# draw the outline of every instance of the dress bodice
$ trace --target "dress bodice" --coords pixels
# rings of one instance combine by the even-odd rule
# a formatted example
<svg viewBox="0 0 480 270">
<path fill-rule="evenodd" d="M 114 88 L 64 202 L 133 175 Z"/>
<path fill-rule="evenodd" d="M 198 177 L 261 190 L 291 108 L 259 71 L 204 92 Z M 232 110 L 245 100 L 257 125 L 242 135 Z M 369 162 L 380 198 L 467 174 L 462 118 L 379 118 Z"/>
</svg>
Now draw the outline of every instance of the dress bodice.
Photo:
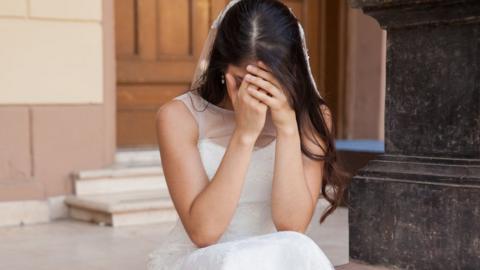
<svg viewBox="0 0 480 270">
<path fill-rule="evenodd" d="M 198 148 L 204 168 L 209 180 L 213 178 L 222 160 L 230 139 L 235 129 L 235 116 L 234 111 L 222 108 L 205 100 L 199 95 L 193 92 L 187 92 L 174 98 L 183 101 L 198 123 L 199 133 Z M 242 193 L 240 199 L 239 203 L 256 202 L 263 202 L 270 201 L 270 191 L 273 174 L 274 151 L 276 142 L 275 129 L 270 118 L 270 114 L 268 112 L 264 128 L 261 133 L 252 153 L 251 160 L 247 172 Z"/>
<path fill-rule="evenodd" d="M 193 244 L 186 232 L 179 217 L 174 226 L 167 234 L 158 248 L 149 254 L 148 270 L 220 269 L 298 269 L 312 269 L 333 270 L 333 267 L 323 253 L 310 238 L 299 233 L 293 232 L 277 232 L 271 217 L 271 194 L 274 166 L 276 139 L 276 131 L 267 112 L 266 122 L 253 151 L 244 181 L 240 198 L 229 226 L 215 245 L 199 248 Z M 210 182 L 222 160 L 232 134 L 235 129 L 235 115 L 233 111 L 220 107 L 208 102 L 194 92 L 187 92 L 174 98 L 181 100 L 190 111 L 198 123 L 199 133 L 198 148 L 203 166 Z"/>
<path fill-rule="evenodd" d="M 270 206 L 271 191 L 274 163 L 274 158 L 276 139 L 276 132 L 268 112 L 265 125 L 254 148 L 246 175 L 238 206 L 228 230 L 224 234 L 221 240 L 228 240 L 257 233 L 264 233 L 265 229 L 270 230 Z M 213 178 L 228 146 L 229 140 L 235 129 L 235 115 L 234 111 L 220 107 L 204 99 L 196 92 L 189 91 L 174 98 L 182 101 L 191 113 L 197 122 L 199 130 L 198 148 L 204 168 L 209 180 Z"/>
<path fill-rule="evenodd" d="M 275 227 L 271 219 L 271 204 L 270 204 L 276 140 L 276 132 L 270 117 L 270 113 L 267 113 L 267 118 L 263 129 L 252 153 L 238 205 L 231 222 L 218 242 L 223 242 L 276 231 Z M 192 114 L 198 124 L 199 138 L 197 145 L 204 168 L 209 180 L 213 178 L 227 148 L 229 140 L 235 129 L 235 116 L 234 111 L 223 108 L 208 102 L 196 93 L 190 91 L 173 98 L 177 100 L 181 100 Z M 179 218 L 178 217 L 176 223 L 167 235 L 163 243 L 169 246 L 169 252 L 193 250 L 196 248 L 189 238 Z M 157 252 L 166 251 L 161 246 Z"/>
</svg>

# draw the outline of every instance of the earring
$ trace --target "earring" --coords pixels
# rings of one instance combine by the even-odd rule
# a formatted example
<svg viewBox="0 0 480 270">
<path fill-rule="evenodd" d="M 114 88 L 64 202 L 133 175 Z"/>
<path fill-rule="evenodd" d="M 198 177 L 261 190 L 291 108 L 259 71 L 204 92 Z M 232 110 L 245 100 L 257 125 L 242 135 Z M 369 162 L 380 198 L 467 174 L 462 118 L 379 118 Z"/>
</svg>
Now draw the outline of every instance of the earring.
<svg viewBox="0 0 480 270">
<path fill-rule="evenodd" d="M 222 84 L 225 84 L 225 79 L 224 74 L 222 74 L 221 81 Z"/>
</svg>

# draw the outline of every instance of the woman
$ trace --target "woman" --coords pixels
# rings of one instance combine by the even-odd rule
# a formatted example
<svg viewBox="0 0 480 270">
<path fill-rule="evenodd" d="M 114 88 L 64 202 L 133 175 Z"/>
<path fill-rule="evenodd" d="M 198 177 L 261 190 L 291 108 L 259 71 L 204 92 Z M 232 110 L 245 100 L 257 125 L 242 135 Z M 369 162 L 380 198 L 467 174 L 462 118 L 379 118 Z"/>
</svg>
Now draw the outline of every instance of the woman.
<svg viewBox="0 0 480 270">
<path fill-rule="evenodd" d="M 149 255 L 148 270 L 170 269 L 227 269 L 317 269 L 330 270 L 334 267 L 313 240 L 303 234 L 310 222 L 321 192 L 331 205 L 322 216 L 320 223 L 340 204 L 347 183 L 337 170 L 331 115 L 312 78 L 302 27 L 289 8 L 277 0 L 235 0 L 230 2 L 214 23 L 200 60 L 191 90 L 162 106 L 157 112 L 157 134 L 162 163 L 169 191 L 179 217 L 176 225 L 169 233 L 163 244 Z"/>
</svg>

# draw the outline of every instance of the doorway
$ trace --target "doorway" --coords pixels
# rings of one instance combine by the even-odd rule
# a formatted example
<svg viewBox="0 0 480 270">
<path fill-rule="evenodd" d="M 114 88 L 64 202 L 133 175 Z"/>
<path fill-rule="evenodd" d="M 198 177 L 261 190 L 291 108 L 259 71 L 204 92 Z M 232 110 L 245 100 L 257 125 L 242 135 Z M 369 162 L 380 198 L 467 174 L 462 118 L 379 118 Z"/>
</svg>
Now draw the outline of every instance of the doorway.
<svg viewBox="0 0 480 270">
<path fill-rule="evenodd" d="M 174 97 L 188 90 L 193 73 L 211 24 L 229 0 L 115 0 L 115 19 L 117 74 L 117 88 L 116 92 L 117 104 L 117 148 L 156 148 L 155 113 L 160 106 Z M 342 50 L 340 32 L 341 6 L 346 4 L 336 4 L 343 1 L 309 0 L 285 0 L 284 2 L 291 8 L 304 27 L 309 51 L 312 70 L 316 81 L 322 92 L 326 85 L 334 87 L 321 94 L 326 97 L 333 106 L 333 110 L 338 111 L 337 101 L 342 99 L 339 90 L 342 86 L 335 82 L 344 81 L 341 77 Z M 326 47 L 339 48 L 332 53 L 326 54 Z M 331 61 L 335 62 L 335 69 L 325 69 Z M 337 27 L 326 27 L 334 23 Z M 328 39 L 330 35 L 334 38 Z"/>
</svg>

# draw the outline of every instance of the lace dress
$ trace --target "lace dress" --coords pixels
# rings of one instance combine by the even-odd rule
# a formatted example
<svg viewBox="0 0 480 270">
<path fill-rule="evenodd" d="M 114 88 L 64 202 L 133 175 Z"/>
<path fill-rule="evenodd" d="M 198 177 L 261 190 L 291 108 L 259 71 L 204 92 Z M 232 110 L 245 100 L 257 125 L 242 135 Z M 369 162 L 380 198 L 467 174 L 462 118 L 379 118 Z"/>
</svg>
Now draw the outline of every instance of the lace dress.
<svg viewBox="0 0 480 270">
<path fill-rule="evenodd" d="M 313 240 L 304 234 L 292 231 L 277 231 L 271 218 L 271 204 L 270 204 L 276 140 L 276 132 L 268 112 L 266 124 L 254 148 L 239 202 L 236 210 L 229 226 L 216 244 L 201 248 L 194 245 L 189 238 L 179 217 L 174 226 L 160 245 L 148 255 L 148 270 L 234 270 L 238 269 L 287 270 L 297 269 L 334 270 L 333 266 L 324 253 Z M 203 164 L 209 179 L 212 179 L 223 157 L 231 135 L 235 127 L 234 111 L 228 110 L 210 103 L 194 92 L 187 92 L 174 98 L 183 101 L 198 123 L 199 133 L 198 147 Z"/>
</svg>

